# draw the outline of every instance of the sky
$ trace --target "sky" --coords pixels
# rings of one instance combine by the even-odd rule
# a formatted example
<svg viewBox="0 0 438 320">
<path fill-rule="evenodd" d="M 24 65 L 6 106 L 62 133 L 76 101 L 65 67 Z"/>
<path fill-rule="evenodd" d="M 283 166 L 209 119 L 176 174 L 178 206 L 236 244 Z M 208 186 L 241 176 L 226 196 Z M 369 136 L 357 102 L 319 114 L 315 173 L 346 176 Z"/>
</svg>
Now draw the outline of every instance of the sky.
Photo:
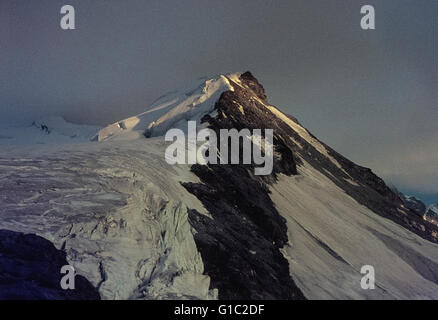
<svg viewBox="0 0 438 320">
<path fill-rule="evenodd" d="M 270 103 L 295 117 L 316 136 L 352 161 L 368 167 L 404 192 L 422 197 L 427 202 L 438 202 L 438 105 L 438 0 L 228 0 L 215 1 L 207 0 L 67 0 L 0 0 L 0 122 L 10 122 L 50 115 L 60 115 L 72 122 L 104 125 L 144 111 L 159 96 L 199 77 L 239 71 L 251 71 L 265 87 Z M 360 28 L 360 7 L 365 4 L 374 5 L 376 12 L 376 29 L 365 31 Z M 60 28 L 60 8 L 66 4 L 73 5 L 76 12 L 76 29 L 67 31 Z"/>
</svg>

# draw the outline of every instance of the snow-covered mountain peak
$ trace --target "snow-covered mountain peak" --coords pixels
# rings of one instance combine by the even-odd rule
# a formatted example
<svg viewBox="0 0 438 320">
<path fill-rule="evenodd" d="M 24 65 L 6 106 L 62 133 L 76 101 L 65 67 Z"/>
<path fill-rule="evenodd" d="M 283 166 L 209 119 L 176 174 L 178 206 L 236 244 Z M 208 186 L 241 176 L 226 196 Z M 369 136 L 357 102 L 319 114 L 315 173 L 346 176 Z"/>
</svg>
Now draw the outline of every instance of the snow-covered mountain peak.
<svg viewBox="0 0 438 320">
<path fill-rule="evenodd" d="M 435 224 L 438 224 L 438 203 L 429 206 L 426 211 L 425 216 L 434 220 Z"/>
<path fill-rule="evenodd" d="M 438 216 L 438 204 L 434 204 L 434 205 L 429 206 L 428 210 L 432 211 L 433 212 Z"/>
<path fill-rule="evenodd" d="M 96 138 L 110 142 L 29 148 L 4 152 L 0 158 L 0 208 L 0 229 L 35 234 L 49 240 L 66 254 L 68 262 L 89 281 L 104 299 L 304 299 L 438 299 L 438 224 L 418 210 L 422 204 L 416 199 L 402 197 L 369 169 L 360 166 L 347 159 L 314 136 L 295 119 L 269 104 L 264 88 L 250 72 L 240 74 L 220 75 L 211 79 L 201 79 L 185 88 L 163 95 L 144 113 L 118 122 L 101 130 Z M 269 176 L 252 175 L 253 164 L 168 164 L 162 135 L 168 128 L 185 127 L 186 120 L 198 120 L 216 132 L 223 129 L 273 129 L 273 170 Z M 45 120 L 27 124 L 30 132 L 20 136 L 39 135 L 47 140 L 58 135 L 71 139 L 65 122 Z M 360 267 L 370 264 L 378 273 L 378 286 L 373 290 L 362 290 Z M 0 293 L 5 292 L 0 282 Z"/>
<path fill-rule="evenodd" d="M 405 207 L 409 209 L 416 214 L 426 220 L 438 226 L 438 203 L 427 206 L 424 202 L 414 196 L 409 196 L 402 193 L 395 189 L 395 191 L 400 197 L 403 202 Z"/>
<path fill-rule="evenodd" d="M 122 140 L 129 140 L 141 137 L 147 131 L 147 136 L 157 136 L 164 135 L 167 130 L 171 128 L 184 128 L 187 121 L 192 120 L 199 122 L 204 115 L 212 113 L 216 102 L 224 91 L 234 91 L 233 87 L 230 83 L 229 79 L 233 79 L 238 85 L 240 73 L 234 73 L 225 75 L 219 75 L 210 79 L 202 78 L 180 89 L 164 95 L 159 98 L 144 112 L 135 116 L 116 122 L 100 130 L 94 139 L 100 141 L 109 139 Z"/>
</svg>

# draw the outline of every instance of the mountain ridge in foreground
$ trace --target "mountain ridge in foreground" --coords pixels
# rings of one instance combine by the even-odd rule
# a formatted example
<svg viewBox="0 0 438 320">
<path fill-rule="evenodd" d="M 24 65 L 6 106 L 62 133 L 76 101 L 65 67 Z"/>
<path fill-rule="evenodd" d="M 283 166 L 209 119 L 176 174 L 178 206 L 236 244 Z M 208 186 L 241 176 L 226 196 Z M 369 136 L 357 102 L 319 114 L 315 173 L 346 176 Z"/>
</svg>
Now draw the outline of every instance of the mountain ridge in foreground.
<svg viewBox="0 0 438 320">
<path fill-rule="evenodd" d="M 93 139 L 102 143 L 49 147 L 43 150 L 10 150 L 0 157 L 0 175 L 6 179 L 1 187 L 0 229 L 36 234 L 49 240 L 65 252 L 69 263 L 96 288 L 102 299 L 438 299 L 438 260 L 437 227 L 412 211 L 386 184 L 369 169 L 356 165 L 320 141 L 300 125 L 298 121 L 269 104 L 263 87 L 250 72 L 203 79 L 188 88 L 162 96 L 144 113 L 115 123 L 100 130 Z M 166 145 L 162 137 L 169 128 L 186 128 L 189 120 L 197 121 L 200 128 L 223 129 L 274 129 L 274 163 L 272 175 L 255 177 L 252 165 L 169 165 L 164 158 Z M 363 290 L 360 285 L 362 265 L 373 265 L 376 273 L 376 290 Z"/>
</svg>

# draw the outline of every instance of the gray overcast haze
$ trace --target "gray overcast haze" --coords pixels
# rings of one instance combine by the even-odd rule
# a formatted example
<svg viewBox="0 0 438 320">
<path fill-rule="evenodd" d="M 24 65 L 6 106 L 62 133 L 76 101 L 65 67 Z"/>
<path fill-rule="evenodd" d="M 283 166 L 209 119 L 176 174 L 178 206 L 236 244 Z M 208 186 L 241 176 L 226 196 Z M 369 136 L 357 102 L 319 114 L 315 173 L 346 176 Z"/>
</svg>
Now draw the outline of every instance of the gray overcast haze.
<svg viewBox="0 0 438 320">
<path fill-rule="evenodd" d="M 270 103 L 295 116 L 316 136 L 355 162 L 372 168 L 375 172 L 407 193 L 419 195 L 428 202 L 438 200 L 438 106 L 438 1 L 432 0 L 290 0 L 286 1 L 250 0 L 193 1 L 161 0 L 62 0 L 0 0 L 0 122 L 12 122 L 52 114 L 61 115 L 74 122 L 104 125 L 141 112 L 157 97 L 187 81 L 221 73 L 250 70 L 266 88 Z M 63 4 L 72 4 L 76 10 L 76 30 L 66 31 L 59 29 L 60 9 Z M 360 27 L 360 9 L 363 4 L 373 4 L 376 10 L 376 31 L 363 31 Z"/>
</svg>

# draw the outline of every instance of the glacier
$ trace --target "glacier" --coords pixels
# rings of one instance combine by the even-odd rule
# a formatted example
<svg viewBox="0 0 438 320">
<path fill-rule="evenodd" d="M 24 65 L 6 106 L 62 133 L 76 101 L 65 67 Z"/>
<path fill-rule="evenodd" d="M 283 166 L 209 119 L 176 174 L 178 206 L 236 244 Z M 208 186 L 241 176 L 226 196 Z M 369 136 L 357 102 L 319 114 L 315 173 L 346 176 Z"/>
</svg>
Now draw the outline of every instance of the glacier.
<svg viewBox="0 0 438 320">
<path fill-rule="evenodd" d="M 215 291 L 209 289 L 209 278 L 203 274 L 203 263 L 194 243 L 191 228 L 187 221 L 187 207 L 198 208 L 201 212 L 205 212 L 201 204 L 180 185 L 180 181 L 197 181 L 185 166 L 170 166 L 164 160 L 164 151 L 161 139 L 154 139 L 145 144 L 144 141 L 133 141 L 129 144 L 119 143 L 93 143 L 61 145 L 47 145 L 19 148 L 2 153 L 0 157 L 0 175 L 2 182 L 0 186 L 0 229 L 36 234 L 53 242 L 57 248 L 66 251 L 68 261 L 80 275 L 84 276 L 97 288 L 103 299 L 128 299 L 151 298 L 155 299 L 184 298 L 210 299 L 215 297 Z"/>
</svg>

